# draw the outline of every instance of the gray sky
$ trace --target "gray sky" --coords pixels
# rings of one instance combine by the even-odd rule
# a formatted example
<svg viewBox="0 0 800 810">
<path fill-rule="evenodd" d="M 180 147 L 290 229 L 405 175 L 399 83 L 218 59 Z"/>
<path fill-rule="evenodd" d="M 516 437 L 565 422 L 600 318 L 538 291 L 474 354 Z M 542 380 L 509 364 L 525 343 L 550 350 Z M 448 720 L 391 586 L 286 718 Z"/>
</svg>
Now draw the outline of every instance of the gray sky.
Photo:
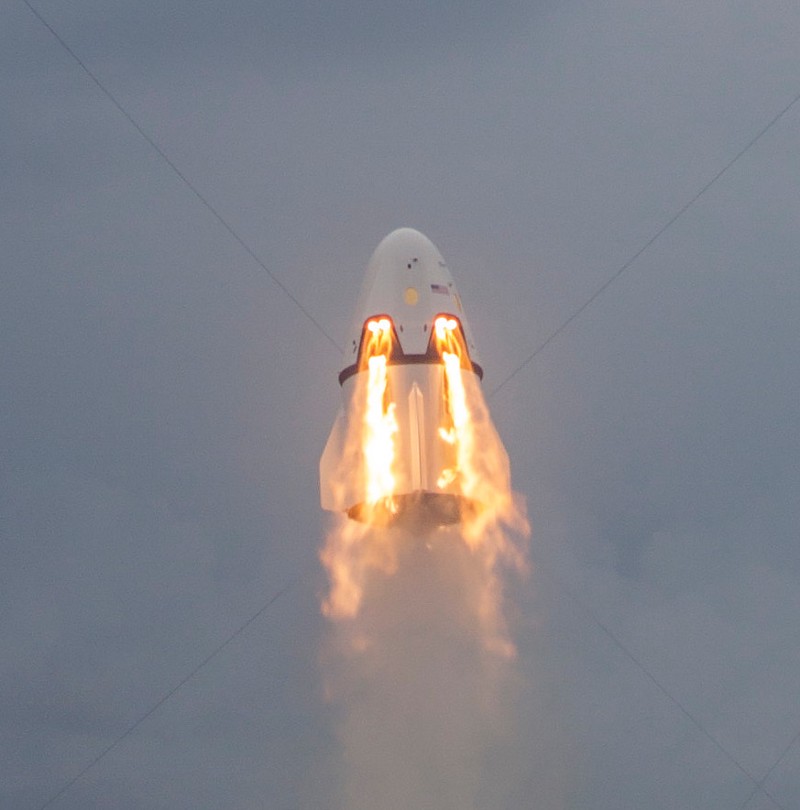
<svg viewBox="0 0 800 810">
<path fill-rule="evenodd" d="M 317 461 L 338 405 L 339 354 L 122 116 L 20 0 L 7 0 L 0 30 L 0 174 L 2 222 L 0 531 L 0 808 L 37 809 L 282 588 L 284 595 L 54 804 L 57 808 L 328 808 L 337 773 L 330 707 L 322 701 L 315 667 L 324 624 L 317 611 L 324 579 L 314 560 L 327 520 L 318 508 Z M 386 232 L 405 224 L 425 231 L 447 258 L 463 295 L 491 391 L 749 142 L 800 90 L 800 5 L 772 0 L 677 2 L 298 2 L 226 3 L 33 0 L 35 6 L 184 174 L 333 338 L 341 342 L 367 259 Z M 522 746 L 508 771 L 507 809 L 739 808 L 767 772 L 766 790 L 786 809 L 800 802 L 800 742 L 781 755 L 800 729 L 800 330 L 799 104 L 781 119 L 590 307 L 489 402 L 533 523 L 533 577 L 511 594 L 521 670 L 530 683 Z M 758 793 L 746 810 L 779 806 Z"/>
</svg>

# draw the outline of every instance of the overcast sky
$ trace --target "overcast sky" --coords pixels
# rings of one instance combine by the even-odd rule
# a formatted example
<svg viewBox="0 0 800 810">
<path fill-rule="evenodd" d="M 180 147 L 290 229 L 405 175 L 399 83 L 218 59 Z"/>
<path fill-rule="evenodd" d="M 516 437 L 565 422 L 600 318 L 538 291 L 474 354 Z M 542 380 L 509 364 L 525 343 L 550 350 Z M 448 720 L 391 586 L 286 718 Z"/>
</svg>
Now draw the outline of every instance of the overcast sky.
<svg viewBox="0 0 800 810">
<path fill-rule="evenodd" d="M 800 92 L 800 5 L 782 0 L 659 2 L 564 0 L 193 2 L 186 0 L 30 0 L 103 85 L 319 324 L 308 319 L 82 70 L 22 0 L 5 0 L 0 28 L 0 279 L 0 543 L 0 808 L 37 810 L 282 589 L 282 596 L 58 799 L 54 808 L 250 808 L 330 810 L 337 774 L 331 711 L 322 698 L 316 662 L 325 626 L 317 605 L 325 581 L 316 560 L 327 519 L 318 506 L 317 462 L 339 402 L 340 355 L 323 332 L 341 344 L 368 257 L 383 235 L 404 224 L 421 229 L 439 246 L 459 285 L 492 391 L 685 205 Z M 800 102 L 782 117 L 590 306 L 489 401 L 531 516 L 533 576 L 510 595 L 521 670 L 530 683 L 522 748 L 507 769 L 507 810 L 785 809 L 800 806 L 800 261 Z"/>
</svg>

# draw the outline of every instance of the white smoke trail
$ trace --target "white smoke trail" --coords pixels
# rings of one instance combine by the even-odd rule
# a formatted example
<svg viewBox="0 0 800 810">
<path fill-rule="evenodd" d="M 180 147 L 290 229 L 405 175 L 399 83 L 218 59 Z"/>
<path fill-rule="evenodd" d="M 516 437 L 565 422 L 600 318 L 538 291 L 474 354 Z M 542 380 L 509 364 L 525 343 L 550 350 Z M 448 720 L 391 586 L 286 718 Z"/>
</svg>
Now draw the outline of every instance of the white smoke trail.
<svg viewBox="0 0 800 810">
<path fill-rule="evenodd" d="M 370 529 L 363 540 L 378 547 L 395 549 L 392 568 L 370 570 L 366 578 L 360 609 L 355 617 L 335 620 L 324 660 L 327 691 L 339 714 L 338 733 L 344 767 L 341 803 L 342 810 L 408 810 L 414 808 L 437 810 L 477 810 L 482 777 L 481 768 L 489 748 L 513 736 L 512 708 L 519 679 L 501 613 L 497 612 L 488 622 L 487 604 L 499 604 L 496 593 L 487 592 L 486 560 L 469 548 L 456 530 L 439 530 L 421 538 L 391 529 Z"/>
</svg>

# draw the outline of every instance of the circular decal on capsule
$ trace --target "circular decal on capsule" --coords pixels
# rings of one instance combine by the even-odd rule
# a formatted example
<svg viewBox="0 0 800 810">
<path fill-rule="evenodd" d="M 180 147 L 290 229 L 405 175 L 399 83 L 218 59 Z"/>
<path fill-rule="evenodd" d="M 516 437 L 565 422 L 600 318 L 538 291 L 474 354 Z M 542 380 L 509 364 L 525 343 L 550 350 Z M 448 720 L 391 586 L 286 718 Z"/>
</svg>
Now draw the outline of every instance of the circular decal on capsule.
<svg viewBox="0 0 800 810">
<path fill-rule="evenodd" d="M 404 295 L 404 299 L 407 304 L 412 306 L 417 304 L 419 299 L 419 295 L 417 289 L 413 287 L 408 287 L 405 291 Z"/>
</svg>

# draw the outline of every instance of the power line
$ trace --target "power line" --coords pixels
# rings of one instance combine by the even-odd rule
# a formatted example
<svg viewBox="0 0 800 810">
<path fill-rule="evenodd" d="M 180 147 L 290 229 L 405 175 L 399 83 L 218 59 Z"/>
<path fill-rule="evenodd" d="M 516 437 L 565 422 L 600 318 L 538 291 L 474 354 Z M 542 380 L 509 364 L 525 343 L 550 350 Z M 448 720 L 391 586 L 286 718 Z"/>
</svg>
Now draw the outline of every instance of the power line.
<svg viewBox="0 0 800 810">
<path fill-rule="evenodd" d="M 774 771 L 783 761 L 800 738 L 800 731 L 798 731 L 763 777 L 756 785 L 740 807 L 739 810 L 744 810 L 757 793 L 760 791 L 764 792 L 768 797 L 772 799 L 772 797 L 764 786 Z"/>
<path fill-rule="evenodd" d="M 607 280 L 591 294 L 589 298 L 562 322 L 549 336 L 498 385 L 488 395 L 489 399 L 496 394 L 521 371 L 562 332 L 573 322 L 621 276 L 669 229 L 724 175 L 800 100 L 800 92 L 779 112 L 686 203 L 648 240 Z"/>
<path fill-rule="evenodd" d="M 131 725 L 99 753 L 73 777 L 67 782 L 38 809 L 45 810 L 61 797 L 89 771 L 129 736 L 179 690 L 196 675 L 211 661 L 263 614 L 289 590 L 293 587 L 300 578 L 298 576 L 276 593 L 200 662 L 183 678 L 167 692 Z"/>
<path fill-rule="evenodd" d="M 212 204 L 208 199 L 180 169 L 159 145 L 142 127 L 115 96 L 28 0 L 21 0 L 38 20 L 52 35 L 62 47 L 121 114 L 170 168 L 174 173 L 253 260 L 272 280 L 328 341 L 341 353 L 341 348 L 323 326 L 266 264 L 244 239 Z"/>
</svg>

